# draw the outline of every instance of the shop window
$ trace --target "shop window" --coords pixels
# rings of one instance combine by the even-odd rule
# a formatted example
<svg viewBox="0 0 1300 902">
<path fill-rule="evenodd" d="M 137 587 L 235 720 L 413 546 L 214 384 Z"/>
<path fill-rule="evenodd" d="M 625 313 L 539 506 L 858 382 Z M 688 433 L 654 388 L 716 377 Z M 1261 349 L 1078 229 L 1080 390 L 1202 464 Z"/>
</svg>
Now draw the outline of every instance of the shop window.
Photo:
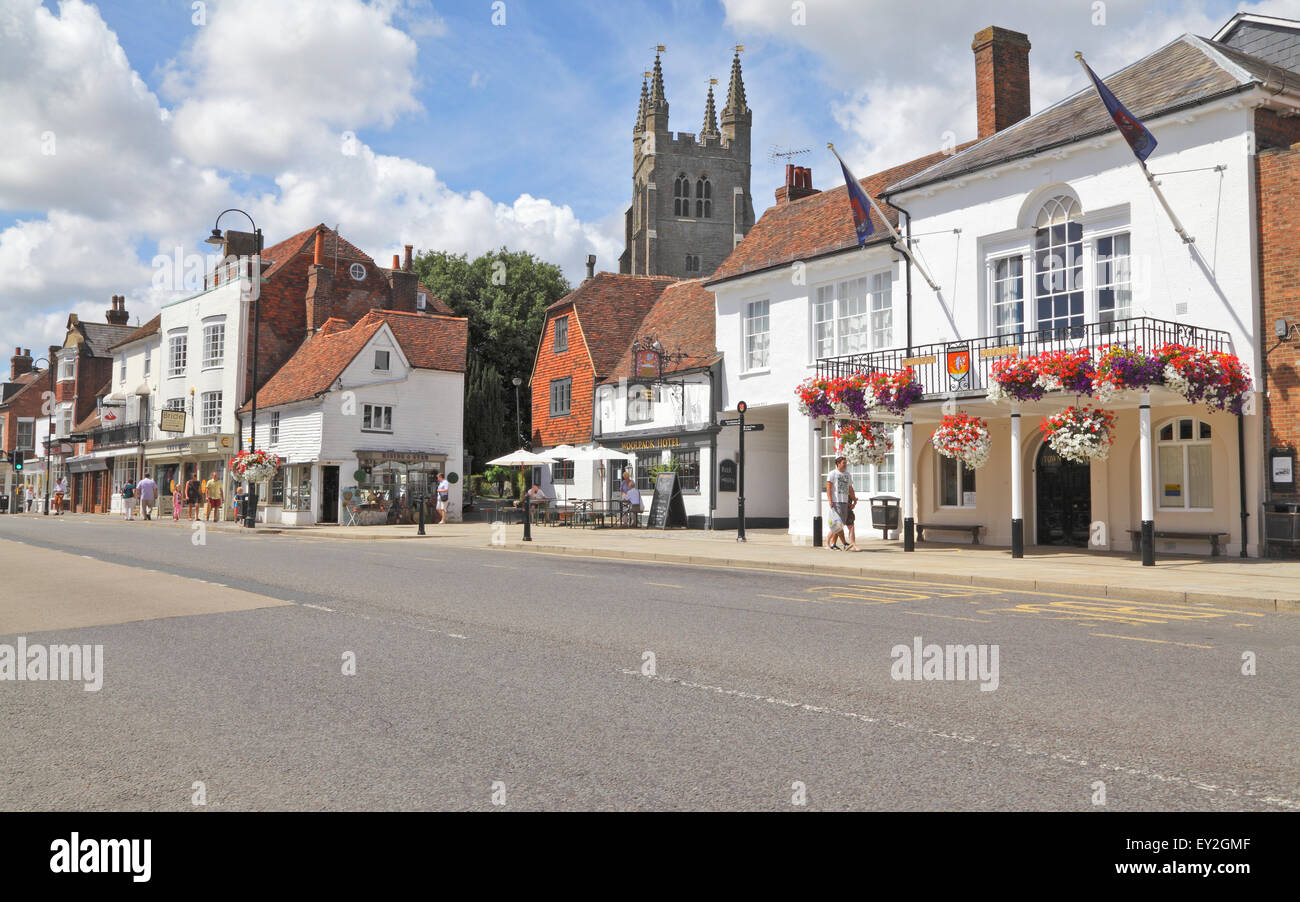
<svg viewBox="0 0 1300 902">
<path fill-rule="evenodd" d="M 636 453 L 635 479 L 638 490 L 643 493 L 652 493 L 654 489 L 655 475 L 651 473 L 651 468 L 659 465 L 662 461 L 662 454 L 657 451 L 645 451 Z M 642 502 L 648 507 L 649 498 L 645 497 Z"/>
<path fill-rule="evenodd" d="M 677 462 L 678 470 L 678 482 L 682 492 L 696 494 L 700 492 L 700 452 L 695 450 L 677 452 L 673 458 Z"/>
<path fill-rule="evenodd" d="M 851 476 L 855 492 L 864 499 L 874 494 L 896 494 L 895 473 L 895 459 L 891 456 L 877 465 L 849 465 L 847 469 Z M 835 468 L 834 461 L 838 454 L 835 448 L 835 439 L 833 435 L 821 435 L 821 467 L 817 489 L 820 496 L 825 498 L 825 484 L 829 479 L 829 475 Z"/>
<path fill-rule="evenodd" d="M 284 504 L 285 489 L 286 467 L 282 467 L 270 481 L 266 497 L 268 504 Z"/>
<path fill-rule="evenodd" d="M 1157 495 L 1159 508 L 1163 511 L 1209 511 L 1213 509 L 1213 468 L 1212 429 L 1209 423 L 1192 418 L 1182 418 L 1163 425 L 1158 432 L 1157 449 L 1158 473 Z"/>
<path fill-rule="evenodd" d="M 311 495 L 311 483 L 312 467 L 308 465 L 284 468 L 283 506 L 285 511 L 298 511 L 307 512 L 312 510 Z"/>
<path fill-rule="evenodd" d="M 940 507 L 976 507 L 976 482 L 975 471 L 951 458 L 939 456 Z"/>
</svg>

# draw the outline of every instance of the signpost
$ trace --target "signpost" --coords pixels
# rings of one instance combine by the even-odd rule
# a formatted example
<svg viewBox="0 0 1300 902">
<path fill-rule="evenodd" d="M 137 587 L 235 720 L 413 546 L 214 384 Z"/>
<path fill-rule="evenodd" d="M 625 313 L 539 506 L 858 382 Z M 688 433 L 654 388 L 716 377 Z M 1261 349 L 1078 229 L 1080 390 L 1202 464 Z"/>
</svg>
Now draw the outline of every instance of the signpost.
<svg viewBox="0 0 1300 902">
<path fill-rule="evenodd" d="M 740 400 L 737 404 L 738 418 L 721 420 L 721 426 L 739 426 L 738 449 L 738 472 L 737 476 L 738 490 L 737 506 L 738 516 L 738 523 L 737 542 L 746 542 L 745 501 L 744 481 L 745 469 L 744 437 L 746 432 L 763 430 L 764 424 L 745 424 L 745 414 L 748 408 L 747 403 Z"/>
</svg>

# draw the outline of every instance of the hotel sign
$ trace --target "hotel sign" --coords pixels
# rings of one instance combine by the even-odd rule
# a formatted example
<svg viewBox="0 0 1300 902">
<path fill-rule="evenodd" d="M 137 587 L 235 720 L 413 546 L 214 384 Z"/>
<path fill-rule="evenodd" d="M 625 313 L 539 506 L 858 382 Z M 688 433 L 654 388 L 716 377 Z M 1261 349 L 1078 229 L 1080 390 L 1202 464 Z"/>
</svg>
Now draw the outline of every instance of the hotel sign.
<svg viewBox="0 0 1300 902">
<path fill-rule="evenodd" d="M 183 409 L 165 409 L 160 412 L 160 430 L 164 432 L 181 433 L 185 431 L 186 425 L 186 411 Z"/>
<path fill-rule="evenodd" d="M 649 450 L 671 448 L 677 448 L 681 446 L 681 437 L 664 437 L 635 440 L 623 441 L 620 446 L 622 451 Z"/>
</svg>

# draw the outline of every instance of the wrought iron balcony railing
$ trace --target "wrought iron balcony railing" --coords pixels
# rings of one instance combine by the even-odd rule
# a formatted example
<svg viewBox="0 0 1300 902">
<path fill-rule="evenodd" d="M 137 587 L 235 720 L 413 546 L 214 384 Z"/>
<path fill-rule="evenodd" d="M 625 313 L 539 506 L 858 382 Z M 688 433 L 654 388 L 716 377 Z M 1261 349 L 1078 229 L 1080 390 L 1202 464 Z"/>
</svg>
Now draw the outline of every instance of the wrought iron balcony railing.
<svg viewBox="0 0 1300 902">
<path fill-rule="evenodd" d="M 928 399 L 984 392 L 988 386 L 993 363 L 1010 356 L 1026 357 L 1049 351 L 1095 350 L 1110 345 L 1151 349 L 1169 342 L 1218 351 L 1230 351 L 1230 335 L 1224 331 L 1146 317 L 1133 318 L 1035 330 L 914 346 L 911 350 L 900 348 L 823 358 L 817 360 L 817 375 L 824 378 L 846 377 L 858 372 L 896 372 L 911 366 Z"/>
<path fill-rule="evenodd" d="M 87 435 L 87 439 L 92 440 L 96 448 L 102 448 L 123 445 L 139 444 L 150 440 L 150 429 L 149 424 L 141 423 L 132 424 L 109 427 L 103 427 L 93 430 Z"/>
</svg>

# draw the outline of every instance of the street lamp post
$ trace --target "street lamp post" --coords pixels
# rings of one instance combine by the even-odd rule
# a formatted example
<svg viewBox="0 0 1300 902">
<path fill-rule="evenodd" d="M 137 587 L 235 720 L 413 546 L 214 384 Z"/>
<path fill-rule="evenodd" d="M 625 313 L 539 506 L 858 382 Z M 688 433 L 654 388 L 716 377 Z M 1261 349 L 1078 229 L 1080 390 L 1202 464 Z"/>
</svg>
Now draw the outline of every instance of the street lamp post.
<svg viewBox="0 0 1300 902">
<path fill-rule="evenodd" d="M 206 243 L 216 246 L 226 246 L 226 241 L 219 227 L 220 219 L 227 213 L 238 213 L 246 217 L 253 227 L 254 245 L 253 261 L 249 272 L 254 318 L 254 327 L 252 353 L 252 405 L 251 409 L 249 451 L 254 451 L 256 447 L 256 433 L 258 370 L 258 356 L 260 325 L 260 255 L 263 248 L 263 239 L 261 231 L 247 212 L 237 208 L 231 208 L 221 212 L 214 223 L 211 235 L 206 239 Z M 248 480 L 245 504 L 245 527 L 255 529 L 258 498 L 256 484 Z"/>
<path fill-rule="evenodd" d="M 522 383 L 522 379 L 516 376 L 511 379 L 515 391 L 516 413 L 516 431 L 517 437 L 522 444 L 527 444 L 522 433 L 521 424 L 520 408 L 519 389 Z"/>
</svg>

